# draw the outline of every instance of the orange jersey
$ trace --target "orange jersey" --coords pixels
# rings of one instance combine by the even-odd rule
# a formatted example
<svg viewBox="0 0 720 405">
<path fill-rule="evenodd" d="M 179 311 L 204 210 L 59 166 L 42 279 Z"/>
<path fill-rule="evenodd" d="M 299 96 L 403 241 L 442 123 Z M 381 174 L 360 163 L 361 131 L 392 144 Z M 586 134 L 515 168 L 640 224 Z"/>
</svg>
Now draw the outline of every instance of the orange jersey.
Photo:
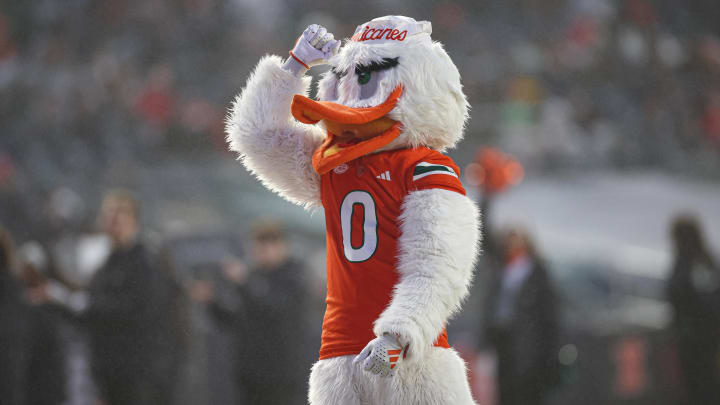
<svg viewBox="0 0 720 405">
<path fill-rule="evenodd" d="M 327 259 L 327 304 L 323 325 L 320 359 L 359 353 L 374 336 L 373 323 L 391 301 L 393 288 L 399 279 L 396 264 L 400 231 L 398 220 L 403 200 L 408 193 L 417 190 L 439 188 L 455 191 L 464 195 L 465 191 L 459 180 L 459 168 L 450 158 L 428 148 L 422 147 L 413 149 L 402 149 L 363 156 L 336 168 L 321 176 L 321 196 L 326 219 Z M 435 342 L 436 346 L 449 347 L 445 330 Z"/>
</svg>

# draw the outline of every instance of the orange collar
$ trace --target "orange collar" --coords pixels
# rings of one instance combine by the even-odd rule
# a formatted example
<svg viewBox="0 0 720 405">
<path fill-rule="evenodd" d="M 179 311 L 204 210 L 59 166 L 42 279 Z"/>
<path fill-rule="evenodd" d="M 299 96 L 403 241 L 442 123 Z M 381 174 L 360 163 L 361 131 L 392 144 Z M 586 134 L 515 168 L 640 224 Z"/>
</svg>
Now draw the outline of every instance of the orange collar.
<svg viewBox="0 0 720 405">
<path fill-rule="evenodd" d="M 291 107 L 292 114 L 298 121 L 308 124 L 315 124 L 321 120 L 325 119 L 339 123 L 360 125 L 368 123 L 383 117 L 393 109 L 402 93 L 402 87 L 398 85 L 383 103 L 375 107 L 359 108 L 348 107 L 341 104 L 324 101 L 316 101 L 301 95 L 294 95 Z M 399 121 L 389 129 L 381 134 L 351 146 L 343 147 L 334 153 L 325 155 L 327 150 L 333 145 L 334 137 L 329 131 L 327 137 L 320 147 L 314 152 L 312 160 L 313 166 L 319 174 L 325 174 L 340 164 L 345 163 L 372 152 L 387 145 L 399 136 L 402 131 L 402 125 Z"/>
</svg>

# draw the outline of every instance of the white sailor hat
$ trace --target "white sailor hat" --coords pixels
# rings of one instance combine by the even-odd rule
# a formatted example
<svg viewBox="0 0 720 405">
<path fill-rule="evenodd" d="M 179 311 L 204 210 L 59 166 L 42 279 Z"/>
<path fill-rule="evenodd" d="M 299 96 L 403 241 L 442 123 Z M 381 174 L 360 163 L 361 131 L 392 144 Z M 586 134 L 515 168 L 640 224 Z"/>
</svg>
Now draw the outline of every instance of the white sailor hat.
<svg viewBox="0 0 720 405">
<path fill-rule="evenodd" d="M 430 21 L 417 21 L 413 18 L 402 16 L 384 16 L 372 20 L 357 27 L 351 41 L 366 43 L 369 45 L 382 44 L 402 44 L 412 40 L 413 41 L 417 40 L 430 42 L 430 35 L 432 31 L 432 27 Z"/>
</svg>

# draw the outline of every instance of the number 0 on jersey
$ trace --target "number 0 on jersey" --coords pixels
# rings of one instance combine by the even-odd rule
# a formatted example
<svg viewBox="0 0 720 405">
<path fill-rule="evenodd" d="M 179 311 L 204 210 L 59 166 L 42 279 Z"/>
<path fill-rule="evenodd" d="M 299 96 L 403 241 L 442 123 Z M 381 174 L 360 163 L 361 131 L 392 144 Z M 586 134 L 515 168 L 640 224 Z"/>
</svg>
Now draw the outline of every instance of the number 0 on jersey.
<svg viewBox="0 0 720 405">
<path fill-rule="evenodd" d="M 344 197 L 340 211 L 344 255 L 349 262 L 360 262 L 368 260 L 375 252 L 378 244 L 377 221 L 376 204 L 371 194 L 365 191 L 356 190 L 350 192 Z M 362 244 L 358 247 L 353 247 L 352 240 L 352 218 L 355 204 L 361 205 L 363 209 L 362 234 Z"/>
</svg>

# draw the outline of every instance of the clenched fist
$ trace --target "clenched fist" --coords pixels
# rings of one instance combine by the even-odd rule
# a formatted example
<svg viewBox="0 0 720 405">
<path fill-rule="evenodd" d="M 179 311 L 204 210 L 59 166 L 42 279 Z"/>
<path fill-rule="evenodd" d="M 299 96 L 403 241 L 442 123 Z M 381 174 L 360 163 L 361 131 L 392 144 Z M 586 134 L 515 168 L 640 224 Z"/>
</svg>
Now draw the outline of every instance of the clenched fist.
<svg viewBox="0 0 720 405">
<path fill-rule="evenodd" d="M 291 57 L 285 62 L 284 68 L 291 71 L 297 75 L 305 72 L 310 67 L 327 63 L 328 59 L 337 53 L 341 43 L 339 40 L 335 40 L 333 34 L 328 32 L 326 28 L 316 24 L 312 24 L 306 29 L 298 39 L 294 47 L 290 52 Z"/>
</svg>

